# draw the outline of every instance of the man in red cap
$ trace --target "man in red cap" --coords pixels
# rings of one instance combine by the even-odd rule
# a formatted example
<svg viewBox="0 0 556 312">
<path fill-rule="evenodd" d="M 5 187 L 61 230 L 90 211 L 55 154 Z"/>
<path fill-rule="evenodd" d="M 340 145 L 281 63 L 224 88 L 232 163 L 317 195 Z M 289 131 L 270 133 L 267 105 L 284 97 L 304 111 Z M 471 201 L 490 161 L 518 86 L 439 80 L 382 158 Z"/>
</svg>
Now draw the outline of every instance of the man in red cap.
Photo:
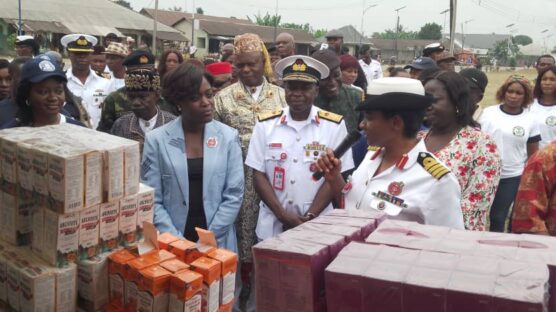
<svg viewBox="0 0 556 312">
<path fill-rule="evenodd" d="M 209 64 L 205 66 L 206 71 L 211 74 L 214 78 L 213 89 L 214 93 L 216 93 L 230 85 L 232 80 L 232 65 L 227 62 L 217 62 L 215 63 Z"/>
</svg>

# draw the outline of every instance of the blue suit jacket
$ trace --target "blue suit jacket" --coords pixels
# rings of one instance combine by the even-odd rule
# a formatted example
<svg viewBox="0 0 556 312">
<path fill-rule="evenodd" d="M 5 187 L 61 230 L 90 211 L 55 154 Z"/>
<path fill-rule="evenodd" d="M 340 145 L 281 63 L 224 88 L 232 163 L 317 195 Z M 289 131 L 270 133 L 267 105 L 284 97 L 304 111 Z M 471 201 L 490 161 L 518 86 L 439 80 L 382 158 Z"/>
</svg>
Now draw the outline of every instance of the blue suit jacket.
<svg viewBox="0 0 556 312">
<path fill-rule="evenodd" d="M 232 251 L 237 252 L 237 242 L 234 224 L 243 199 L 244 183 L 243 162 L 237 130 L 213 120 L 205 125 L 203 153 L 203 203 L 208 229 L 214 232 L 217 240 L 218 246 Z M 159 232 L 168 232 L 183 237 L 189 206 L 189 188 L 186 150 L 181 116 L 167 124 L 148 133 L 145 141 L 141 169 L 142 182 L 155 189 L 155 204 L 154 222 Z M 216 139 L 216 146 L 210 148 L 206 142 L 210 139 Z"/>
</svg>

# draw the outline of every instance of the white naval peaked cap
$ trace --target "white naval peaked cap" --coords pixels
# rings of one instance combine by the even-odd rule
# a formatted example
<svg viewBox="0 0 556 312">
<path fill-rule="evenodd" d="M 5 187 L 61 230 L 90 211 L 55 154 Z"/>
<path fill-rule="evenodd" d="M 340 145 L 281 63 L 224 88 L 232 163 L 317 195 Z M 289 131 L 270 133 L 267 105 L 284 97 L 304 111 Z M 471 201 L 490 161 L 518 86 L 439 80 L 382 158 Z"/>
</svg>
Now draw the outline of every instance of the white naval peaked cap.
<svg viewBox="0 0 556 312">
<path fill-rule="evenodd" d="M 311 57 L 302 55 L 292 55 L 278 61 L 275 66 L 275 71 L 281 76 L 283 81 L 302 81 L 315 83 L 322 79 L 329 77 L 329 68 L 323 63 Z"/>
</svg>

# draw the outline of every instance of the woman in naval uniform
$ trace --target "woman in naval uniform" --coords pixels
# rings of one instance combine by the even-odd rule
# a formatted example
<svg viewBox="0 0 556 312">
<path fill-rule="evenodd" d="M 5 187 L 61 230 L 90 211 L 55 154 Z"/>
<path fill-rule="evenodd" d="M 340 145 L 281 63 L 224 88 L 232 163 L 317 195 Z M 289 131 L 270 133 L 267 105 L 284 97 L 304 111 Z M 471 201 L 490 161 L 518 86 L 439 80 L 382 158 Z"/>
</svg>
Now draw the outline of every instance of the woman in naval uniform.
<svg viewBox="0 0 556 312">
<path fill-rule="evenodd" d="M 366 101 L 357 109 L 365 112 L 365 117 L 360 126 L 365 132 L 370 147 L 363 161 L 347 182 L 341 176 L 341 162 L 330 149 L 318 160 L 317 167 L 324 172 L 324 176 L 338 200 L 344 203 L 346 209 L 376 210 L 385 212 L 389 218 L 420 222 L 418 223 L 446 226 L 458 229 L 464 228 L 460 202 L 461 193 L 457 179 L 449 169 L 431 154 L 427 152 L 424 142 L 416 137 L 426 109 L 435 99 L 426 95 L 422 84 L 417 80 L 398 77 L 389 77 L 375 80 L 368 86 Z"/>
</svg>

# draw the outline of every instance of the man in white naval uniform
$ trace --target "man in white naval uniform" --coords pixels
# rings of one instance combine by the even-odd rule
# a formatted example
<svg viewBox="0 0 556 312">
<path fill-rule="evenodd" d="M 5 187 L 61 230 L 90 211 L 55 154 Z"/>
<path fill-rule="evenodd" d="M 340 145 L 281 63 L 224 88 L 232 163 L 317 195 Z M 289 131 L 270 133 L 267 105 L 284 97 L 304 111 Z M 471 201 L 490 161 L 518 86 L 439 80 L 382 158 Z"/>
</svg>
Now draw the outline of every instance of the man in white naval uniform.
<svg viewBox="0 0 556 312">
<path fill-rule="evenodd" d="M 256 231 L 258 239 L 263 240 L 278 235 L 285 229 L 294 227 L 317 216 L 323 211 L 332 209 L 331 201 L 333 197 L 324 180 L 313 181 L 311 177 L 316 170 L 316 162 L 327 147 L 335 148 L 348 133 L 342 116 L 325 111 L 313 105 L 314 100 L 318 94 L 318 81 L 325 78 L 329 75 L 328 67 L 319 61 L 307 56 L 294 55 L 278 61 L 275 67 L 283 78 L 286 99 L 288 107 L 282 110 L 260 115 L 251 139 L 245 164 L 254 169 L 254 179 L 255 189 L 261 198 L 260 209 Z M 353 168 L 353 161 L 351 153 L 347 153 L 342 159 L 344 164 L 343 171 Z"/>
<path fill-rule="evenodd" d="M 420 81 L 407 78 L 393 77 L 374 80 L 368 87 L 366 102 L 357 109 L 365 111 L 365 117 L 360 126 L 366 131 L 367 143 L 376 148 L 370 148 L 363 161 L 346 183 L 340 173 L 341 163 L 330 150 L 317 163 L 319 170 L 323 171 L 331 190 L 339 198 L 344 197 L 346 209 L 383 210 L 390 218 L 395 219 L 414 221 L 425 224 L 446 226 L 457 229 L 464 229 L 463 220 L 460 204 L 461 191 L 457 179 L 449 169 L 426 150 L 424 142 L 416 138 L 425 110 L 435 99 L 425 95 L 424 89 Z"/>
</svg>

